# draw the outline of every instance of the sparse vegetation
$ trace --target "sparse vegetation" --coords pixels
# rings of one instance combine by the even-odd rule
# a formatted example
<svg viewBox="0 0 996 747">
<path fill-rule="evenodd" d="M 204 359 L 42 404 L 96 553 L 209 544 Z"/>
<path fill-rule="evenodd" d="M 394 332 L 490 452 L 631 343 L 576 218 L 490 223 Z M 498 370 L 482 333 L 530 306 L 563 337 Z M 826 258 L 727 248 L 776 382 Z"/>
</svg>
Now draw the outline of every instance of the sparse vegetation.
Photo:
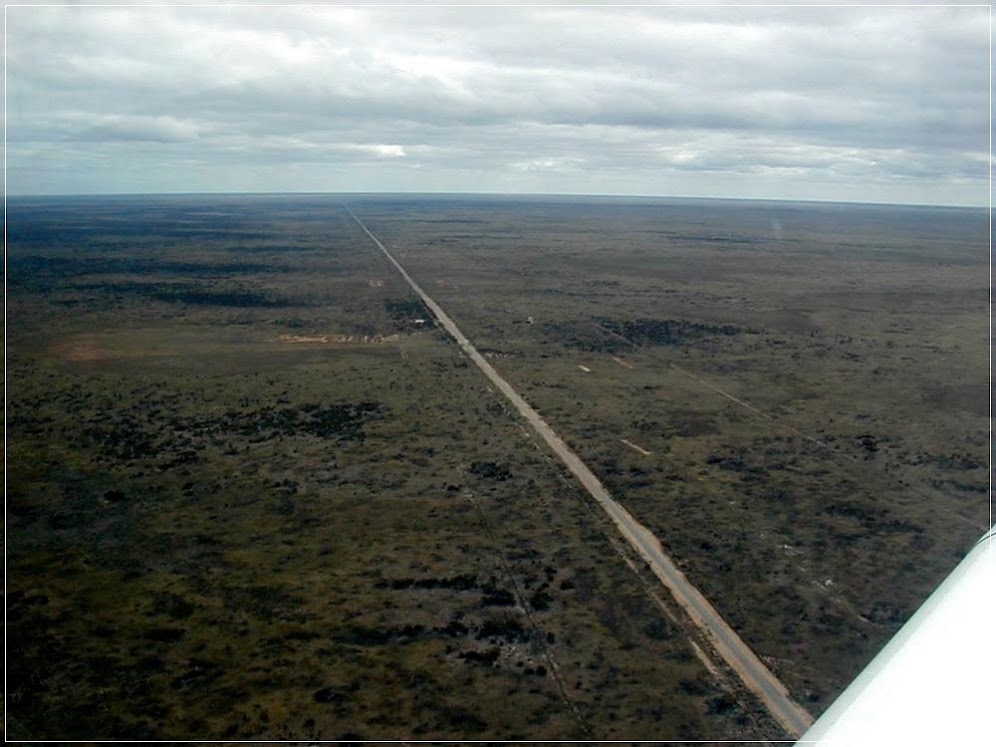
<svg viewBox="0 0 996 747">
<path fill-rule="evenodd" d="M 615 530 L 518 423 L 333 198 L 12 199 L 9 214 L 8 722 L 13 739 L 555 739 L 778 738 L 782 733 L 748 697 L 721 684 L 697 659 L 685 635 L 646 593 L 657 581 L 632 572 L 611 542 Z M 810 710 L 821 711 L 949 570 L 983 529 L 987 462 L 984 214 L 936 212 L 915 237 L 903 228 L 907 209 L 784 206 L 782 239 L 769 238 L 756 206 L 647 203 L 585 204 L 369 198 L 354 206 L 381 240 L 408 248 L 407 268 L 635 515 L 658 535 L 688 575 Z M 703 382 L 755 407 L 763 416 L 711 390 Z M 619 443 L 631 437 L 649 456 Z"/>
</svg>

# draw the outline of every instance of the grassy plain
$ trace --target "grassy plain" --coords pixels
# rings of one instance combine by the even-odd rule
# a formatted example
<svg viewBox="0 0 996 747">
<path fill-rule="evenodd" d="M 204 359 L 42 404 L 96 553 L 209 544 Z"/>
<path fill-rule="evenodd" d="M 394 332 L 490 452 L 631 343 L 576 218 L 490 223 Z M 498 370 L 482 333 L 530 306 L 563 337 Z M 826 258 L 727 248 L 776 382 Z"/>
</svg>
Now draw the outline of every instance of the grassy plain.
<svg viewBox="0 0 996 747">
<path fill-rule="evenodd" d="M 696 658 L 684 632 L 647 591 L 663 596 L 616 540 L 612 528 L 443 334 L 333 196 L 13 200 L 8 220 L 8 718 L 18 738 L 577 738 L 630 739 L 779 737 L 779 728 L 728 678 L 714 676 Z M 987 523 L 986 222 L 982 212 L 765 203 L 353 197 L 350 205 L 511 383 L 546 417 L 639 520 L 654 531 L 695 583 L 813 713 L 819 713 L 963 555 Z M 710 385 L 748 403 L 764 415 L 722 397 Z"/>
</svg>

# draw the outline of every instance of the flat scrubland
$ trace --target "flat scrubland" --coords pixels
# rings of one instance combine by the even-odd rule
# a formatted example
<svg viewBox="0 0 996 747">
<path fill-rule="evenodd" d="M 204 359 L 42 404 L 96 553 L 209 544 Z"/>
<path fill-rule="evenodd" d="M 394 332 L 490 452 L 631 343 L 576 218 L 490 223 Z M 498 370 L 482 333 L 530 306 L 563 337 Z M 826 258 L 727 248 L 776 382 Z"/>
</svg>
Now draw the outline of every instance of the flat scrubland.
<svg viewBox="0 0 996 747">
<path fill-rule="evenodd" d="M 786 736 L 725 670 L 710 672 L 696 656 L 680 613 L 582 491 L 445 335 L 341 206 L 346 201 L 497 368 L 572 446 L 635 517 L 654 531 L 688 576 L 814 716 L 822 711 L 968 550 L 988 523 L 987 224 L 983 211 L 744 202 L 296 196 L 12 199 L 8 217 L 7 544 L 8 726 L 14 739 L 282 739 L 724 739 Z"/>
</svg>

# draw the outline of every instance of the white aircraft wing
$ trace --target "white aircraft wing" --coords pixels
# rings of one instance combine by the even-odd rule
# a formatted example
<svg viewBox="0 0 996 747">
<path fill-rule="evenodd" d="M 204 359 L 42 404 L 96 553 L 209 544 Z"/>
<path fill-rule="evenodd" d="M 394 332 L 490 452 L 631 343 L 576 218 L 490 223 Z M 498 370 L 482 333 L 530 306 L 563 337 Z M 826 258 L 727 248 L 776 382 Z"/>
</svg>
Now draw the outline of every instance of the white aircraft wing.
<svg viewBox="0 0 996 747">
<path fill-rule="evenodd" d="M 817 744 L 832 747 L 853 747 L 893 745 L 971 745 L 994 744 L 993 711 L 996 705 L 996 534 L 991 528 L 960 564 L 796 744 Z"/>
</svg>

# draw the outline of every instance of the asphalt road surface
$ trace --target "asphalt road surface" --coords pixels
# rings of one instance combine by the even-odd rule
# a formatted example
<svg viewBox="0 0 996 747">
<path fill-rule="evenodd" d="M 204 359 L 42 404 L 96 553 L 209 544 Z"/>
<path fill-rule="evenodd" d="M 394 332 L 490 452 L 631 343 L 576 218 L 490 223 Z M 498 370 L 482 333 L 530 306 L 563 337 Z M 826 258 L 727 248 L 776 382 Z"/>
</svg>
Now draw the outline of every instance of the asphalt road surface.
<svg viewBox="0 0 996 747">
<path fill-rule="evenodd" d="M 688 580 L 664 551 L 658 539 L 612 497 L 594 474 L 540 416 L 479 353 L 440 306 L 421 288 L 352 211 L 346 208 L 350 215 L 377 246 L 466 354 L 530 424 L 610 517 L 622 535 L 649 565 L 653 572 L 694 622 L 704 633 L 716 651 L 739 676 L 747 687 L 756 694 L 782 726 L 797 738 L 814 722 L 812 716 L 791 699 L 785 687 L 723 619 L 711 604 Z"/>
</svg>

